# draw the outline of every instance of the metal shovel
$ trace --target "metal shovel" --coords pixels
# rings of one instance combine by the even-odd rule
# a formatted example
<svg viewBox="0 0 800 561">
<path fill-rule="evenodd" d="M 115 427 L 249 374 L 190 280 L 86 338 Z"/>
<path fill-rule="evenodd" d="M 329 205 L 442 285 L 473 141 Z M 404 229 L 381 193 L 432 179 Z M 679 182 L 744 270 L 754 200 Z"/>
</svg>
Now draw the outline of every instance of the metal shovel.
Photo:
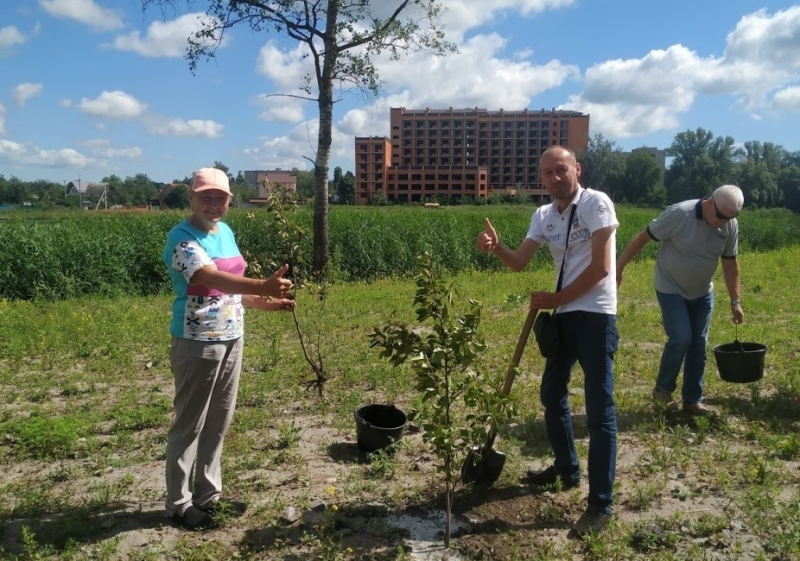
<svg viewBox="0 0 800 561">
<path fill-rule="evenodd" d="M 461 479 L 465 484 L 474 483 L 481 485 L 492 485 L 499 477 L 503 469 L 506 458 L 506 454 L 493 449 L 493 446 L 497 431 L 496 425 L 492 425 L 482 448 L 474 447 L 470 450 L 461 470 Z M 505 395 L 509 394 L 514 381 L 516 369 L 519 364 L 538 310 L 530 309 L 516 346 L 512 360 L 507 371 L 502 391 Z"/>
</svg>

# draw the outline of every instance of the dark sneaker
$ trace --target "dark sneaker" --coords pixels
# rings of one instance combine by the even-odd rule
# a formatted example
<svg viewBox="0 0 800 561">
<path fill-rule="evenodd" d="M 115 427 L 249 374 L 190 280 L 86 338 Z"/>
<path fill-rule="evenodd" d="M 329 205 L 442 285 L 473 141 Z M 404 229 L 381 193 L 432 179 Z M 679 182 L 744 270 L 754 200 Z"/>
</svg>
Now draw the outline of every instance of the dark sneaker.
<svg viewBox="0 0 800 561">
<path fill-rule="evenodd" d="M 170 521 L 174 524 L 190 530 L 201 530 L 211 528 L 214 524 L 214 520 L 211 514 L 192 505 L 190 506 L 180 515 L 176 514 L 169 517 Z"/>
<path fill-rule="evenodd" d="M 527 470 L 527 482 L 533 486 L 542 487 L 556 486 L 559 481 L 562 490 L 567 490 L 578 486 L 580 482 L 579 477 L 575 478 L 569 478 L 565 477 L 558 472 L 553 465 L 543 471 L 539 472 L 532 470 Z"/>
<path fill-rule="evenodd" d="M 586 511 L 578 520 L 568 534 L 568 537 L 573 538 L 582 537 L 590 533 L 598 533 L 602 531 L 613 517 L 612 514 L 599 511 L 590 507 Z"/>
<path fill-rule="evenodd" d="M 223 499 L 212 503 L 208 506 L 200 509 L 215 519 L 224 517 L 237 518 L 243 515 L 247 508 L 246 503 L 236 500 L 227 500 Z"/>
</svg>

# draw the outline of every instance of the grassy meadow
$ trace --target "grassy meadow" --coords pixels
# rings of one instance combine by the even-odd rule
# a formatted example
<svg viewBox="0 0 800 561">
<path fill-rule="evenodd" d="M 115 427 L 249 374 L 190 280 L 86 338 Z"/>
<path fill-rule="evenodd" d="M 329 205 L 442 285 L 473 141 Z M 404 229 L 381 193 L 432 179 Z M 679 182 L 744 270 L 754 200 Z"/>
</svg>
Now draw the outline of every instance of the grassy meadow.
<svg viewBox="0 0 800 561">
<path fill-rule="evenodd" d="M 334 283 L 322 314 L 316 302 L 301 291 L 297 318 L 308 333 L 319 333 L 321 353 L 330 376 L 322 398 L 302 384 L 312 376 L 303 358 L 291 314 L 248 313 L 244 368 L 237 410 L 223 456 L 225 493 L 246 499 L 250 507 L 243 518 L 227 521 L 218 529 L 194 534 L 169 526 L 164 514 L 163 458 L 166 435 L 171 419 L 172 380 L 168 360 L 169 294 L 127 295 L 116 289 L 73 298 L 0 299 L 0 511 L 0 559 L 188 559 L 414 559 L 408 532 L 388 523 L 401 516 L 429 516 L 443 507 L 434 460 L 412 426 L 395 453 L 364 458 L 355 448 L 354 408 L 363 403 L 394 403 L 407 412 L 416 405 L 414 382 L 407 368 L 393 368 L 367 344 L 372 327 L 390 319 L 413 322 L 414 282 L 398 273 L 384 278 Z M 621 339 L 616 364 L 616 394 L 620 428 L 615 520 L 603 534 L 572 542 L 563 536 L 585 506 L 586 485 L 563 493 L 533 493 L 519 480 L 527 468 L 547 466 L 551 460 L 538 401 L 538 381 L 544 364 L 531 343 L 526 350 L 512 394 L 518 413 L 514 423 L 502 428 L 496 446 L 509 456 L 501 478 L 492 489 L 462 489 L 453 511 L 470 525 L 452 541 L 462 559 L 621 560 L 800 559 L 800 343 L 796 337 L 800 303 L 794 292 L 800 261 L 798 244 L 749 252 L 747 241 L 740 256 L 745 323 L 736 329 L 730 321 L 724 285 L 719 272 L 715 280 L 720 298 L 712 320 L 711 346 L 739 339 L 768 345 L 764 378 L 753 384 L 730 384 L 719 379 L 710 349 L 706 380 L 706 401 L 720 412 L 718 420 L 694 419 L 656 409 L 649 399 L 664 337 L 651 285 L 653 264 L 650 253 L 629 266 L 620 289 L 618 323 Z M 483 302 L 482 333 L 489 345 L 481 367 L 503 377 L 524 319 L 527 292 L 553 286 L 552 266 L 533 266 L 522 274 L 474 266 L 452 274 L 462 296 Z M 464 214 L 471 225 L 457 251 L 468 254 L 482 215 L 496 218 L 501 235 L 513 245 L 524 235 L 530 208 L 434 209 L 455 233 Z M 582 374 L 577 367 L 571 385 L 578 450 L 585 471 L 588 442 L 583 414 Z M 766 222 L 787 240 L 797 223 L 756 212 L 742 216 L 742 232 L 752 232 Z M 631 209 L 620 236 L 625 242 L 657 212 Z M 358 210 L 347 216 L 372 237 L 379 231 L 371 213 Z M 94 253 L 75 255 L 86 267 L 100 267 Z M 170 221 L 147 223 L 153 236 Z M 400 239 L 415 228 L 396 227 Z M 303 515 L 296 522 L 287 514 L 292 508 Z M 242 222 L 240 238 L 254 235 Z M 370 239 L 354 242 L 369 250 Z"/>
</svg>

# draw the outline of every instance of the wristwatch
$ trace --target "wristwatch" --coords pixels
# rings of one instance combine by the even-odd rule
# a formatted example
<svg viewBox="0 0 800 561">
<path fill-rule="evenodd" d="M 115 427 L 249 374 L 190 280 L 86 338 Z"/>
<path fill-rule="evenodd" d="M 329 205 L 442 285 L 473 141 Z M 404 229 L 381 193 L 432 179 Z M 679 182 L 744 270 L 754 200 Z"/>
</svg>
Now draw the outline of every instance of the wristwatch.
<svg viewBox="0 0 800 561">
<path fill-rule="evenodd" d="M 740 299 L 733 299 L 730 301 L 731 307 L 734 307 L 738 305 L 741 305 L 741 303 Z"/>
</svg>

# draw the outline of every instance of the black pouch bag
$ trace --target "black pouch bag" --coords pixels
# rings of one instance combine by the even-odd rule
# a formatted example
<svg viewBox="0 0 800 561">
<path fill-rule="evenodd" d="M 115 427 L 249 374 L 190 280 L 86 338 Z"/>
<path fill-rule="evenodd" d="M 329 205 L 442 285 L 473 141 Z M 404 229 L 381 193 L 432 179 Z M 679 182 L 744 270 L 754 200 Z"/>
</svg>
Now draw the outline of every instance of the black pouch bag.
<svg viewBox="0 0 800 561">
<path fill-rule="evenodd" d="M 533 329 L 536 341 L 541 355 L 546 358 L 556 357 L 559 346 L 559 337 L 557 323 L 555 315 L 547 311 L 539 311 L 533 325 Z M 577 206 L 576 203 L 571 209 L 566 237 L 565 250 L 557 283 L 556 292 L 560 291 L 561 289 L 570 233 Z"/>
<path fill-rule="evenodd" d="M 546 358 L 555 357 L 558 351 L 559 339 L 557 325 L 555 316 L 547 311 L 539 311 L 533 325 L 533 329 L 536 341 L 542 356 Z"/>
</svg>

